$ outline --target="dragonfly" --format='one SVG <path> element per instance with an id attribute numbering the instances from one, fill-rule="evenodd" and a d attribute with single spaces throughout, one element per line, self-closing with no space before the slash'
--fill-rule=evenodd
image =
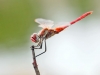
<path id="1" fill-rule="evenodd" d="M 42 49 L 42 45 L 44 40 L 45 46 L 45 51 L 37 55 L 36 56 L 36 57 L 41 55 L 47 51 L 46 42 L 47 39 L 55 35 L 56 34 L 60 33 L 62 31 L 68 27 L 72 25 L 86 17 L 91 14 L 92 14 L 93 11 L 88 11 L 90 12 L 87 12 L 83 14 L 79 17 L 72 21 L 64 25 L 63 25 L 56 27 L 53 28 L 54 24 L 55 23 L 51 20 L 47 20 L 42 18 L 39 18 L 35 19 L 35 23 L 36 22 L 40 25 L 38 26 L 43 28 L 37 33 L 34 33 L 32 34 L 30 40 L 31 38 L 32 42 L 37 43 L 36 47 L 35 45 L 34 48 L 35 49 Z"/>

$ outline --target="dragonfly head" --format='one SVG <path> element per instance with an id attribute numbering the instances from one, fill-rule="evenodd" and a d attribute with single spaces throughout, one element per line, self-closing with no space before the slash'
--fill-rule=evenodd
<path id="1" fill-rule="evenodd" d="M 37 33 L 33 33 L 31 36 L 31 40 L 36 43 L 39 42 L 39 37 Z"/>

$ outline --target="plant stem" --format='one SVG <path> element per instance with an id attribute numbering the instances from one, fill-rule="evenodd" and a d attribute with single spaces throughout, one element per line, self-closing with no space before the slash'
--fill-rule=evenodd
<path id="1" fill-rule="evenodd" d="M 32 53 L 33 59 L 33 64 L 32 62 L 36 75 L 40 75 L 40 74 L 37 63 L 35 55 L 34 46 L 31 46 Z"/>

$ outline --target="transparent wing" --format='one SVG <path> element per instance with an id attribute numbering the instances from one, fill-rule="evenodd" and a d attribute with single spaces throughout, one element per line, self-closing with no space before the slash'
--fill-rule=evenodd
<path id="1" fill-rule="evenodd" d="M 54 24 L 54 22 L 53 21 L 40 18 L 36 18 L 38 19 L 35 19 L 35 23 L 36 22 L 40 24 L 39 27 L 46 28 L 51 28 Z"/>
<path id="2" fill-rule="evenodd" d="M 54 25 L 56 26 L 60 26 L 64 25 L 69 26 L 71 25 L 70 22 L 60 22 Z"/>

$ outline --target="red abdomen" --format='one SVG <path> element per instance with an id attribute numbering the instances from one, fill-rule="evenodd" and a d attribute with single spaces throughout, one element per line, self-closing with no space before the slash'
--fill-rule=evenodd
<path id="1" fill-rule="evenodd" d="M 70 27 L 66 25 L 64 26 L 60 26 L 55 28 L 54 30 L 58 33 L 65 29 L 65 28 Z"/>

